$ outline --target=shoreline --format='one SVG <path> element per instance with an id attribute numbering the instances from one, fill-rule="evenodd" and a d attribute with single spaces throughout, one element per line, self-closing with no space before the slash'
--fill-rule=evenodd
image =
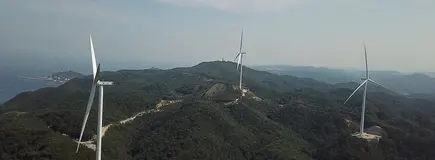
<path id="1" fill-rule="evenodd" d="M 36 80 L 40 80 L 53 82 L 58 83 L 64 83 L 67 81 L 62 81 L 53 79 L 50 77 L 32 77 L 20 76 L 17 78 L 21 79 Z"/>

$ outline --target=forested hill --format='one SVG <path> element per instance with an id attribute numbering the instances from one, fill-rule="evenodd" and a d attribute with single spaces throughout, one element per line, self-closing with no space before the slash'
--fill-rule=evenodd
<path id="1" fill-rule="evenodd" d="M 122 70 L 115 72 L 101 72 L 102 79 L 114 81 L 114 86 L 105 88 L 104 125 L 111 125 L 103 138 L 103 159 L 283 159 L 345 159 L 429 159 L 435 155 L 429 150 L 435 146 L 435 102 L 430 100 L 412 99 L 378 90 L 369 92 L 367 106 L 366 127 L 380 126 L 386 133 L 374 148 L 350 135 L 357 131 L 361 102 L 361 93 L 357 93 L 344 107 L 342 103 L 353 90 L 353 85 L 333 86 L 310 79 L 276 75 L 244 67 L 244 86 L 250 90 L 245 97 L 240 97 L 240 92 L 237 88 L 238 74 L 235 63 L 217 61 L 202 63 L 192 67 L 163 70 Z M 21 93 L 7 102 L 0 109 L 0 159 L 94 159 L 94 151 L 83 146 L 78 155 L 73 154 L 75 143 L 73 139 L 78 138 L 91 83 L 91 75 L 73 79 L 56 88 L 45 88 L 30 92 Z M 85 140 L 91 140 L 96 131 L 96 104 L 95 102 L 85 133 Z M 122 121 L 137 114 L 139 115 L 129 122 Z"/>

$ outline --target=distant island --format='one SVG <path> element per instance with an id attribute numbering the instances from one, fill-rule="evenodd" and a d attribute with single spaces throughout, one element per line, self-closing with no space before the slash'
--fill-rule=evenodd
<path id="1" fill-rule="evenodd" d="M 63 71 L 54 73 L 48 76 L 42 77 L 28 77 L 22 76 L 18 78 L 34 80 L 39 80 L 50 81 L 58 83 L 64 83 L 74 78 L 84 76 L 83 74 L 70 70 L 66 71 Z"/>
<path id="2" fill-rule="evenodd" d="M 83 76 L 83 74 L 73 71 L 69 70 L 67 71 L 65 71 L 54 73 L 51 75 L 46 77 L 48 81 L 49 80 L 57 82 L 62 82 L 60 83 L 66 82 L 74 78 Z"/>
<path id="3" fill-rule="evenodd" d="M 148 70 L 162 70 L 162 69 L 154 67 L 152 67 Z"/>

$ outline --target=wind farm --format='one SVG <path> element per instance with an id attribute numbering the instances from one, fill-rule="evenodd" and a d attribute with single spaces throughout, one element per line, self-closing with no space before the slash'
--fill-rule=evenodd
<path id="1" fill-rule="evenodd" d="M 0 119 L 3 128 L 0 132 L 13 139 L 14 135 L 50 133 L 46 135 L 36 135 L 36 137 L 46 137 L 46 142 L 41 140 L 36 143 L 50 149 L 37 152 L 43 157 L 42 152 L 52 157 L 64 157 L 68 155 L 66 159 L 158 159 L 184 155 L 186 159 L 211 159 L 208 155 L 222 159 L 250 159 L 242 153 L 255 157 L 270 158 L 281 156 L 290 159 L 295 156 L 301 159 L 333 157 L 359 157 L 378 155 L 408 157 L 397 153 L 382 150 L 385 148 L 392 149 L 391 145 L 379 139 L 401 143 L 396 138 L 404 138 L 408 142 L 414 142 L 415 138 L 411 138 L 404 125 L 398 123 L 402 119 L 418 124 L 422 119 L 408 119 L 412 116 L 429 117 L 433 109 L 413 104 L 432 105 L 430 101 L 409 98 L 402 95 L 389 95 L 386 88 L 372 78 L 372 72 L 369 68 L 366 45 L 364 43 L 365 75 L 361 84 L 349 83 L 358 87 L 335 87 L 319 81 L 287 75 L 279 75 L 253 69 L 245 65 L 243 30 L 240 37 L 239 52 L 236 57 L 236 62 L 221 61 L 205 62 L 189 67 L 166 69 L 152 69 L 105 71 L 109 78 L 103 79 L 101 73 L 101 65 L 97 62 L 92 37 L 89 35 L 92 75 L 74 78 L 59 87 L 38 89 L 30 93 L 20 94 L 5 104 L 0 110 L 3 115 Z M 352 99 L 364 87 L 361 109 L 357 107 Z M 91 116 L 91 108 L 98 89 L 99 97 L 96 116 Z M 96 124 L 96 138 L 90 138 L 89 124 Z M 42 132 L 29 133 L 28 129 L 16 128 L 23 125 Z M 374 92 L 367 88 L 369 83 L 382 88 Z M 414 125 L 412 133 L 428 131 Z M 281 152 L 273 152 L 263 145 L 268 145 L 276 148 Z M 431 154 L 413 154 L 409 152 L 413 157 L 427 157 Z M 367 141 L 376 143 L 376 147 L 368 149 Z M 343 151 L 351 150 L 352 153 L 336 154 L 334 150 Z M 405 148 L 414 152 L 418 147 L 410 145 Z M 86 81 L 92 81 L 91 89 L 84 85 Z M 85 115 L 82 114 L 82 104 L 86 104 Z M 366 120 L 374 127 L 365 128 Z M 240 98 L 239 89 L 245 98 Z M 423 108 L 428 112 L 417 112 Z M 248 85 L 251 91 L 245 93 Z M 240 146 L 252 146 L 246 149 Z M 429 134 L 422 138 L 429 139 Z M 366 113 L 367 108 L 373 111 Z M 50 139 L 58 140 L 52 143 Z M 202 151 L 208 154 L 201 155 Z M 368 99 L 371 105 L 367 105 Z M 397 107 L 399 101 L 401 106 Z"/>
<path id="2" fill-rule="evenodd" d="M 371 147 L 348 137 L 354 137 L 370 142 L 376 142 L 374 149 L 385 147 L 380 138 L 389 138 L 385 133 L 392 133 L 387 121 L 383 122 L 381 118 L 389 117 L 374 118 L 372 114 L 369 121 L 378 120 L 373 127 L 365 128 L 367 100 L 377 101 L 388 102 L 374 96 L 367 99 L 369 94 L 414 103 L 422 103 L 418 100 L 411 100 L 404 97 L 399 98 L 388 94 L 380 95 L 367 89 L 370 83 L 389 91 L 389 89 L 372 79 L 368 64 L 367 47 L 364 42 L 365 77 L 361 78 L 363 82 L 356 87 L 342 104 L 345 105 L 363 88 L 361 111 L 340 112 L 337 116 L 338 107 L 334 106 L 334 102 L 343 100 L 338 95 L 350 92 L 350 88 L 329 88 L 329 84 L 286 75 L 278 75 L 254 70 L 244 65 L 244 57 L 246 53 L 243 49 L 245 32 L 241 29 L 239 51 L 234 62 L 218 61 L 201 63 L 193 67 L 177 68 L 165 70 L 160 69 L 107 71 L 114 80 L 108 81 L 102 79 L 100 65 L 96 58 L 92 36 L 89 35 L 92 71 L 92 83 L 90 92 L 80 84 L 84 77 L 75 78 L 53 90 L 56 95 L 66 91 L 62 88 L 75 88 L 70 94 L 77 93 L 89 93 L 87 104 L 78 139 L 74 135 L 79 128 L 72 130 L 60 127 L 57 121 L 47 121 L 48 126 L 64 137 L 72 138 L 77 144 L 74 152 L 78 155 L 83 154 L 83 150 L 89 155 L 88 149 L 94 150 L 93 155 L 96 159 L 109 159 L 107 155 L 118 158 L 139 159 L 146 157 L 157 159 L 163 156 L 150 149 L 160 145 L 161 141 L 153 141 L 157 139 L 168 141 L 175 138 L 185 143 L 190 143 L 187 138 L 180 138 L 180 130 L 199 141 L 194 151 L 182 151 L 186 153 L 198 153 L 204 140 L 201 134 L 221 135 L 225 138 L 230 129 L 239 131 L 234 136 L 239 137 L 251 135 L 253 139 L 266 141 L 267 144 L 290 149 L 287 145 L 275 144 L 273 138 L 263 136 L 277 136 L 282 140 L 289 143 L 294 154 L 281 156 L 300 156 L 302 160 L 311 157 L 322 157 L 334 155 L 328 151 L 336 145 L 319 139 L 314 142 L 304 133 L 312 128 L 320 128 L 316 124 L 312 124 L 313 119 L 317 124 L 334 122 L 338 124 L 329 124 L 341 131 L 328 130 L 310 132 L 317 135 L 339 137 L 342 145 L 350 148 L 356 152 L 362 148 Z M 99 96 L 96 120 L 96 136 L 90 140 L 82 142 L 97 89 Z M 60 114 L 61 119 L 69 116 L 62 114 L 64 109 L 62 105 L 53 104 L 55 112 L 48 116 L 44 111 L 36 114 L 44 120 L 51 118 L 52 114 Z M 300 152 L 301 148 L 300 141 L 306 143 L 318 143 L 327 144 L 327 147 L 319 146 L 309 153 Z M 21 117 L 32 115 L 30 109 L 25 112 L 8 112 L 4 115 Z M 261 143 L 238 140 L 227 140 L 234 142 L 260 147 Z M 104 86 L 112 86 L 109 98 L 104 100 Z M 393 106 L 376 106 L 376 110 L 390 114 L 383 109 L 393 110 Z M 106 147 L 123 146 L 133 145 L 134 154 L 125 147 L 119 149 L 110 149 Z M 108 123 L 103 128 L 103 113 L 105 109 L 109 116 Z M 235 91 L 241 91 L 242 98 L 233 95 L 229 86 L 233 86 Z M 6 109 L 16 106 L 16 101 L 6 103 Z M 70 98 L 53 100 L 61 104 Z M 268 152 L 249 150 L 249 154 Z M 218 148 L 223 146 L 213 142 L 208 143 Z M 219 157 L 220 152 L 206 151 Z M 168 155 L 167 148 L 157 148 Z M 284 133 L 298 138 L 296 140 L 283 134 L 274 133 Z M 326 104 L 326 109 L 318 107 L 320 103 Z M 121 112 L 128 113 L 118 117 L 113 116 Z M 233 77 L 235 64 L 238 77 Z M 44 94 L 37 90 L 32 95 Z M 239 127 L 254 127 L 246 130 Z M 220 148 L 226 151 L 233 150 L 229 148 Z M 243 74 L 244 70 L 249 72 L 248 76 Z M 255 89 L 248 92 L 248 86 Z M 361 152 L 362 155 L 374 153 Z M 24 101 L 22 97 L 18 97 L 19 101 Z M 359 126 L 355 123 L 359 117 Z M 188 158 L 200 158 L 193 155 Z M 358 113 L 360 117 L 351 116 Z M 298 129 L 303 131 L 287 131 Z M 87 146 L 80 150 L 81 145 Z M 415 106 L 405 106 L 409 109 Z M 107 107 L 102 102 L 107 102 Z M 231 119 L 227 120 L 219 116 Z M 266 129 L 262 127 L 274 127 Z M 219 96 L 226 98 L 215 98 Z"/>
<path id="3" fill-rule="evenodd" d="M 210 160 L 263 160 L 267 159 L 296 160 L 424 160 L 435 158 L 435 82 L 433 58 L 434 27 L 435 3 L 407 1 L 378 3 L 364 2 L 330 2 L 238 1 L 158 0 L 126 2 L 116 1 L 25 1 L 0 1 L 0 9 L 3 14 L 0 32 L 0 160 L 11 160 Z M 53 86 L 41 85 L 32 79 L 24 79 L 19 77 L 47 77 L 62 82 Z"/>

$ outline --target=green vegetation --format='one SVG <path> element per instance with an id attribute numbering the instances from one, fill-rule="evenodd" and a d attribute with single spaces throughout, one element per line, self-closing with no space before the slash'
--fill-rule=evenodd
<path id="1" fill-rule="evenodd" d="M 95 156 L 91 150 L 84 148 L 80 149 L 80 153 L 76 155 L 75 150 L 76 145 L 69 137 L 61 135 L 48 128 L 46 124 L 35 116 L 30 113 L 18 112 L 9 112 L 0 116 L 0 159 L 63 159 L 67 160 L 84 159 L 94 159 Z"/>
<path id="2" fill-rule="evenodd" d="M 276 75 L 245 68 L 244 85 L 263 100 L 254 99 L 251 94 L 236 101 L 242 95 L 237 91 L 238 75 L 235 64 L 228 62 L 205 62 L 193 67 L 164 70 L 151 69 L 147 70 L 123 70 L 115 72 L 102 72 L 102 78 L 114 81 L 116 85 L 105 88 L 104 124 L 115 124 L 108 130 L 103 138 L 103 159 L 110 159 L 262 159 L 303 160 L 312 158 L 320 160 L 355 159 L 430 159 L 435 156 L 431 149 L 435 147 L 435 102 L 430 97 L 416 98 L 407 98 L 381 89 L 371 88 L 367 104 L 366 127 L 379 126 L 387 132 L 378 143 L 369 142 L 350 136 L 358 130 L 361 100 L 359 91 L 345 106 L 341 105 L 357 84 L 354 83 L 331 85 L 310 79 Z M 75 154 L 75 144 L 71 139 L 78 138 L 91 83 L 91 76 L 86 76 L 74 79 L 56 88 L 46 88 L 31 92 L 22 93 L 5 103 L 0 109 L 0 127 L 1 159 L 66 159 L 93 159 L 95 153 L 83 146 L 79 154 Z M 124 124 L 117 123 L 142 111 L 154 109 L 160 100 L 184 100 L 160 108 Z M 96 102 L 85 132 L 85 140 L 89 139 L 95 134 L 96 116 Z"/>
<path id="3" fill-rule="evenodd" d="M 126 150 L 121 147 L 115 151 L 109 147 L 105 147 L 107 158 L 118 153 L 131 153 L 125 156 L 131 159 L 252 159 L 290 159 L 294 158 L 299 159 L 304 159 L 309 158 L 307 154 L 302 152 L 301 147 L 305 145 L 303 140 L 298 137 L 292 137 L 286 129 L 280 125 L 268 119 L 263 115 L 259 115 L 248 107 L 241 103 L 234 106 L 226 106 L 213 103 L 203 102 L 184 102 L 181 104 L 177 104 L 165 107 L 164 111 L 139 118 L 132 123 L 114 128 L 114 132 L 109 132 L 106 139 L 115 139 L 120 136 L 123 141 L 117 141 L 116 146 L 131 146 Z M 124 135 L 125 131 L 130 132 L 129 138 Z M 138 141 L 132 141 L 127 139 L 136 139 Z"/>

